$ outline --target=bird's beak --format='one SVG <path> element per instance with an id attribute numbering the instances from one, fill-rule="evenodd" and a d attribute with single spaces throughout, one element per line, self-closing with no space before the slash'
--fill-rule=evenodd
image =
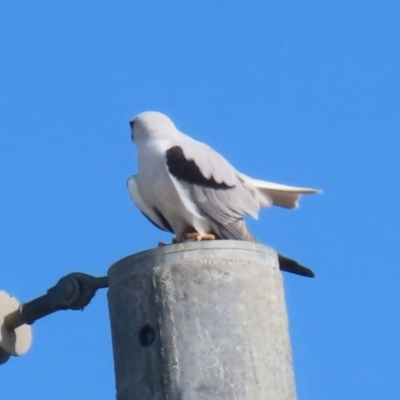
<path id="1" fill-rule="evenodd" d="M 129 124 L 131 128 L 131 138 L 132 142 L 134 140 L 134 136 L 133 132 L 134 128 L 134 120 L 133 120 L 129 122 Z"/>

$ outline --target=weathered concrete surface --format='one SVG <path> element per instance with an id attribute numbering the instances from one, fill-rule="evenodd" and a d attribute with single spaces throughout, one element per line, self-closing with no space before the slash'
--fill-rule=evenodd
<path id="1" fill-rule="evenodd" d="M 205 399 L 296 400 L 282 278 L 274 250 L 259 244 L 236 241 L 209 241 L 205 242 L 193 242 L 162 247 L 132 255 L 121 260 L 109 269 L 109 291 L 108 295 L 113 342 L 118 400 L 200 400 Z"/>

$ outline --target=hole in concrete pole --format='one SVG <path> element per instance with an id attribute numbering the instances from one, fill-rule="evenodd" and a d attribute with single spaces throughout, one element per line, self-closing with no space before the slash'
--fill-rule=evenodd
<path id="1" fill-rule="evenodd" d="M 139 343 L 144 347 L 150 346 L 154 341 L 155 339 L 155 332 L 154 328 L 147 324 L 142 327 L 142 328 L 139 333 Z"/>

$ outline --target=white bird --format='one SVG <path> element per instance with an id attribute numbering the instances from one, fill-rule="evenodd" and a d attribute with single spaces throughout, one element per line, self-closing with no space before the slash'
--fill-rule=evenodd
<path id="1" fill-rule="evenodd" d="M 131 176 L 126 183 L 133 202 L 146 217 L 159 228 L 175 234 L 174 243 L 190 239 L 202 240 L 213 239 L 229 239 L 251 241 L 256 241 L 244 221 L 244 216 L 249 215 L 257 219 L 259 209 L 274 206 L 289 208 L 297 208 L 300 195 L 319 193 L 316 189 L 289 186 L 251 178 L 238 171 L 223 157 L 209 146 L 190 137 L 179 131 L 169 117 L 159 112 L 149 111 L 137 115 L 130 123 L 132 140 L 137 147 L 138 167 L 137 175 Z M 295 267 L 292 263 L 301 268 L 295 261 L 280 256 L 281 269 L 289 270 Z M 308 270 L 299 274 L 311 276 L 312 271 Z"/>

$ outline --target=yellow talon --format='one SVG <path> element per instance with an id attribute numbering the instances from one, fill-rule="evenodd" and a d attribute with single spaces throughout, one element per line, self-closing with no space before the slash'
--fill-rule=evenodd
<path id="1" fill-rule="evenodd" d="M 198 232 L 195 232 L 191 233 L 187 233 L 183 236 L 186 240 L 191 239 L 193 239 L 197 241 L 206 240 L 213 240 L 215 239 L 215 235 L 211 234 L 203 234 Z"/>
<path id="2" fill-rule="evenodd" d="M 204 234 L 197 232 L 189 232 L 187 233 L 179 234 L 171 241 L 175 244 L 180 243 L 189 240 L 194 240 L 198 241 L 205 240 L 215 240 L 215 235 L 206 233 Z"/>

